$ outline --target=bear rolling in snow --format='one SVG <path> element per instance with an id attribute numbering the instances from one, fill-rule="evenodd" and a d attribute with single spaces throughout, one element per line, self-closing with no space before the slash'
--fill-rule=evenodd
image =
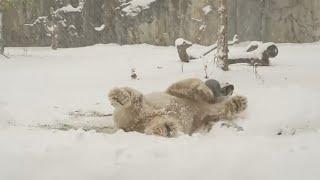
<path id="1" fill-rule="evenodd" d="M 228 98 L 217 98 L 209 87 L 202 80 L 193 78 L 180 81 L 171 85 L 165 92 L 157 92 L 144 95 L 138 91 L 128 87 L 115 88 L 110 91 L 108 96 L 111 103 L 115 108 L 113 115 L 114 122 L 116 127 L 127 132 L 134 131 L 151 135 L 156 135 L 166 137 L 175 137 L 180 132 L 191 135 L 192 133 L 199 132 L 210 129 L 213 123 L 222 120 L 231 120 L 247 108 L 247 101 L 246 97 L 240 96 L 236 96 Z"/>

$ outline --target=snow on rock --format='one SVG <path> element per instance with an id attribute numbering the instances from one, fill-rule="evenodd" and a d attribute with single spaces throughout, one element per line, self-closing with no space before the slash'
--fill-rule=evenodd
<path id="1" fill-rule="evenodd" d="M 208 5 L 202 8 L 203 12 L 207 15 L 208 14 L 212 11 L 212 9 L 211 5 Z"/>
<path id="2" fill-rule="evenodd" d="M 69 12 L 80 12 L 82 11 L 78 8 L 75 8 L 70 4 L 67 5 L 59 9 L 60 10 L 66 13 Z"/>
<path id="3" fill-rule="evenodd" d="M 202 24 L 199 28 L 199 30 L 205 31 L 204 30 L 206 29 L 207 25 L 206 24 Z"/>
<path id="4" fill-rule="evenodd" d="M 105 28 L 105 24 L 102 24 L 101 26 L 93 28 L 97 31 L 99 31 L 99 32 L 104 30 Z"/>
<path id="5" fill-rule="evenodd" d="M 47 26 L 47 28 L 49 32 L 53 32 L 55 27 L 57 26 L 55 25 L 51 25 L 53 26 Z M 51 34 L 50 35 L 51 37 Z"/>
<path id="6" fill-rule="evenodd" d="M 79 3 L 80 4 L 76 7 L 74 7 L 70 4 L 68 4 L 65 6 L 56 10 L 56 13 L 60 11 L 65 12 L 63 13 L 78 12 L 82 12 L 82 10 L 85 4 L 85 0 L 80 0 Z"/>
<path id="7" fill-rule="evenodd" d="M 151 3 L 155 2 L 157 0 L 128 0 L 130 1 L 123 0 L 119 0 L 121 3 L 120 7 L 125 7 L 121 10 L 126 13 L 127 16 L 135 16 L 139 14 L 142 10 L 147 9 L 149 8 Z"/>

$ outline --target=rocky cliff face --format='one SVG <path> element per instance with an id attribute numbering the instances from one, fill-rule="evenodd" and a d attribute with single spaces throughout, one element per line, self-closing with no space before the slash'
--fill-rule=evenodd
<path id="1" fill-rule="evenodd" d="M 67 35 L 62 38 L 68 39 L 60 42 L 60 46 L 67 47 L 85 45 L 89 45 L 97 43 L 118 43 L 122 44 L 145 43 L 161 45 L 172 45 L 176 38 L 181 37 L 188 39 L 193 42 L 206 45 L 214 43 L 216 39 L 218 20 L 217 10 L 218 6 L 218 0 L 148 0 L 141 1 L 135 0 L 86 0 L 85 5 L 79 16 L 75 16 L 66 18 L 75 28 L 81 40 L 73 39 Z M 320 0 L 229 0 L 229 33 L 230 37 L 237 33 L 242 40 L 256 40 L 280 42 L 312 42 L 320 39 Z M 42 32 L 41 29 L 28 29 L 22 24 L 34 22 L 37 17 L 42 16 L 48 16 L 50 7 L 58 8 L 55 0 L 32 0 L 31 3 L 23 3 L 26 1 L 22 0 L 16 2 L 16 7 L 6 10 L 4 14 L 4 23 L 5 39 L 10 46 L 21 45 L 33 46 L 40 45 L 50 45 L 50 37 L 47 32 Z M 75 7 L 79 5 L 79 0 L 65 0 L 61 2 L 63 6 L 70 4 Z"/>

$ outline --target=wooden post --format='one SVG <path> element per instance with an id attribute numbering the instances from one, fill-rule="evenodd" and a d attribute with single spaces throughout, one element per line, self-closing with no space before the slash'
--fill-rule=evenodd
<path id="1" fill-rule="evenodd" d="M 217 53 L 215 59 L 216 57 L 218 65 L 222 70 L 227 71 L 228 71 L 228 17 L 227 0 L 220 0 L 220 7 L 218 11 L 219 13 L 220 23 L 218 31 L 217 48 Z"/>

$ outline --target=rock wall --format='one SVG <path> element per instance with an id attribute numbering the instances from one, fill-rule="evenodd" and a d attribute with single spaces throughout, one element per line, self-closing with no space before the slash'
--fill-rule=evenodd
<path id="1" fill-rule="evenodd" d="M 140 4 L 135 0 L 86 0 L 84 8 L 81 14 L 81 20 L 77 21 L 76 28 L 81 37 L 81 41 L 71 40 L 65 41 L 69 44 L 61 44 L 60 47 L 68 47 L 84 45 L 89 45 L 97 43 L 118 43 L 123 44 L 146 43 L 160 45 L 172 45 L 176 38 L 182 37 L 196 43 L 207 45 L 214 43 L 216 39 L 218 20 L 217 10 L 218 6 L 218 0 L 147 0 L 147 4 Z M 312 42 L 320 39 L 320 0 L 228 0 L 229 10 L 229 33 L 230 39 L 234 34 L 238 34 L 241 40 L 257 40 L 279 42 Z M 15 8 L 7 9 L 4 13 L 4 36 L 8 46 L 45 46 L 50 45 L 50 38 L 46 33 L 42 33 L 37 30 L 27 30 L 23 24 L 33 22 L 38 16 L 48 16 L 50 7 L 55 7 L 56 0 L 31 0 L 31 3 L 25 3 L 25 0 L 21 0 L 16 2 Z M 60 0 L 65 5 L 71 4 L 76 7 L 79 0 Z"/>
<path id="2" fill-rule="evenodd" d="M 3 15 L 2 17 L 2 12 L 0 12 L 0 39 L 4 38 L 2 36 L 3 29 L 2 31 L 3 28 L 2 19 Z"/>
<path id="3" fill-rule="evenodd" d="M 2 13 L 0 10 L 0 54 L 3 54 L 4 52 L 4 42 L 3 37 L 2 33 L 3 35 L 3 29 L 2 31 L 3 27 L 2 21 L 3 23 L 2 19 L 3 15 L 2 17 Z"/>

